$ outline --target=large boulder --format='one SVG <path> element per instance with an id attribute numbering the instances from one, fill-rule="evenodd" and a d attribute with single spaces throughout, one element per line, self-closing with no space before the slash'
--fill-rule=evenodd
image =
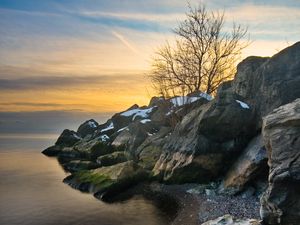
<path id="1" fill-rule="evenodd" d="M 267 158 L 266 149 L 265 149 L 261 135 L 253 138 L 234 164 L 230 168 L 225 177 L 223 181 L 223 188 L 229 193 L 235 194 L 235 193 L 243 190 L 245 186 L 250 182 L 254 182 L 255 179 L 262 176 L 266 177 L 268 173 Z"/>
<path id="2" fill-rule="evenodd" d="M 196 108 L 186 115 L 168 138 L 163 148 L 164 150 L 160 158 L 154 168 L 154 174 L 160 176 L 164 181 L 175 182 L 191 182 L 196 181 L 201 182 L 208 181 L 218 176 L 231 164 L 234 159 L 238 157 L 250 138 L 254 135 L 253 122 L 252 124 L 253 112 L 252 107 L 241 101 L 241 98 L 230 91 L 230 83 L 226 83 L 226 87 L 222 86 L 222 92 L 213 100 Z"/>
<path id="3" fill-rule="evenodd" d="M 275 224 L 288 225 L 292 225 L 299 224 L 300 218 L 300 134 L 300 97 L 291 103 L 282 106 L 276 109 L 270 114 L 263 118 L 263 136 L 268 155 L 268 163 L 270 168 L 269 177 L 269 187 L 261 199 L 261 216 L 264 222 L 271 225 Z"/>
<path id="4" fill-rule="evenodd" d="M 254 57 L 249 57 L 244 60 L 238 65 L 236 77 L 233 82 L 233 91 L 244 98 L 244 100 L 255 108 L 256 116 L 257 129 L 261 129 L 261 118 L 269 113 L 274 109 L 284 104 L 286 104 L 300 97 L 300 42 L 298 42 L 293 45 L 281 51 L 270 58 Z"/>
<path id="5" fill-rule="evenodd" d="M 162 127 L 158 132 L 148 136 L 145 140 L 137 149 L 135 153 L 139 163 L 143 168 L 148 170 L 152 170 L 160 156 L 162 151 L 162 146 L 164 145 L 166 138 L 171 132 L 171 128 L 169 127 Z"/>

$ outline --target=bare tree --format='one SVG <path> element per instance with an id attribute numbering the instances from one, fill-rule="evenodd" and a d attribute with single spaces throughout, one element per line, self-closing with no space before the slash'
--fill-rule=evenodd
<path id="1" fill-rule="evenodd" d="M 243 41 L 247 33 L 247 29 L 234 23 L 232 28 L 229 32 L 224 29 L 224 13 L 208 11 L 203 4 L 196 7 L 189 6 L 189 10 L 186 14 L 186 19 L 180 23 L 174 30 L 177 38 L 174 45 L 169 44 L 168 42 L 157 51 L 155 56 L 152 61 L 152 68 L 149 75 L 155 89 L 161 94 L 166 97 L 177 95 L 183 95 L 197 91 L 201 91 L 210 94 L 214 94 L 218 86 L 224 81 L 234 78 L 236 64 L 240 57 L 242 50 L 248 45 L 248 41 Z"/>

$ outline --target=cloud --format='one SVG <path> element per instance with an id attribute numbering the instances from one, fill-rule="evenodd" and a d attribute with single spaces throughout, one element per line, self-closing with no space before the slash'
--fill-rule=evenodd
<path id="1" fill-rule="evenodd" d="M 92 105 L 90 104 L 67 104 L 51 103 L 33 102 L 9 102 L 1 103 L 0 101 L 0 106 L 25 106 L 42 107 L 51 107 L 49 108 L 58 107 L 68 107 L 80 108 L 89 107 Z"/>
<path id="2" fill-rule="evenodd" d="M 71 129 L 76 130 L 80 124 L 89 119 L 92 118 L 96 119 L 99 123 L 104 123 L 114 112 L 106 113 L 101 113 L 97 112 L 91 113 L 72 110 L 54 110 L 49 111 L 22 112 L 0 112 L 0 133 L 32 133 L 32 134 L 36 133 L 41 134 L 45 133 L 52 134 L 59 134 L 64 129 Z"/>
<path id="3" fill-rule="evenodd" d="M 29 89 L 60 88 L 64 88 L 68 86 L 70 87 L 75 86 L 83 86 L 87 85 L 94 86 L 99 85 L 104 86 L 117 84 L 131 82 L 139 82 L 143 79 L 143 75 L 127 75 L 118 75 L 112 76 L 114 75 L 90 76 L 80 76 L 82 77 L 76 76 L 42 76 L 26 77 L 11 79 L 6 79 L 0 78 L 0 91 L 7 90 L 24 90 Z"/>
<path id="4" fill-rule="evenodd" d="M 69 13 L 73 13 L 75 14 L 93 18 L 109 18 L 121 20 L 138 21 L 142 21 L 155 22 L 162 23 L 166 22 L 169 23 L 173 23 L 179 20 L 184 18 L 184 14 L 183 12 L 179 13 L 180 12 L 174 13 L 175 12 L 155 13 L 150 13 L 130 12 L 132 13 L 126 12 L 117 12 L 97 11 L 86 11 L 82 10 L 84 11 L 77 11 L 79 12 L 73 11 L 68 11 Z"/>

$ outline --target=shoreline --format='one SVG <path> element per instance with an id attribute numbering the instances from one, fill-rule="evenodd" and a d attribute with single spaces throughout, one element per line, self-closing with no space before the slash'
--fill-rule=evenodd
<path id="1" fill-rule="evenodd" d="M 107 200 L 106 198 L 104 202 L 113 204 L 118 202 L 127 201 L 135 196 L 140 195 L 149 200 L 165 215 L 169 225 L 200 225 L 205 222 L 226 215 L 224 214 L 229 214 L 239 219 L 260 219 L 259 212 L 260 205 L 259 198 L 252 194 L 247 194 L 247 192 L 234 196 L 229 196 L 215 193 L 211 188 L 211 192 L 205 193 L 197 193 L 195 190 L 203 185 L 199 184 L 188 184 L 170 185 L 154 182 L 150 183 L 148 182 L 144 182 L 131 187 Z M 103 202 L 95 193 L 93 196 Z"/>

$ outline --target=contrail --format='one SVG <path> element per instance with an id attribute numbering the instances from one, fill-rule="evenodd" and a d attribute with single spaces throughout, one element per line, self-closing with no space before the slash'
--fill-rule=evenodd
<path id="1" fill-rule="evenodd" d="M 122 35 L 114 31 L 112 31 L 112 34 L 117 38 L 128 48 L 133 52 L 136 54 L 139 54 L 138 50 L 129 43 Z"/>

